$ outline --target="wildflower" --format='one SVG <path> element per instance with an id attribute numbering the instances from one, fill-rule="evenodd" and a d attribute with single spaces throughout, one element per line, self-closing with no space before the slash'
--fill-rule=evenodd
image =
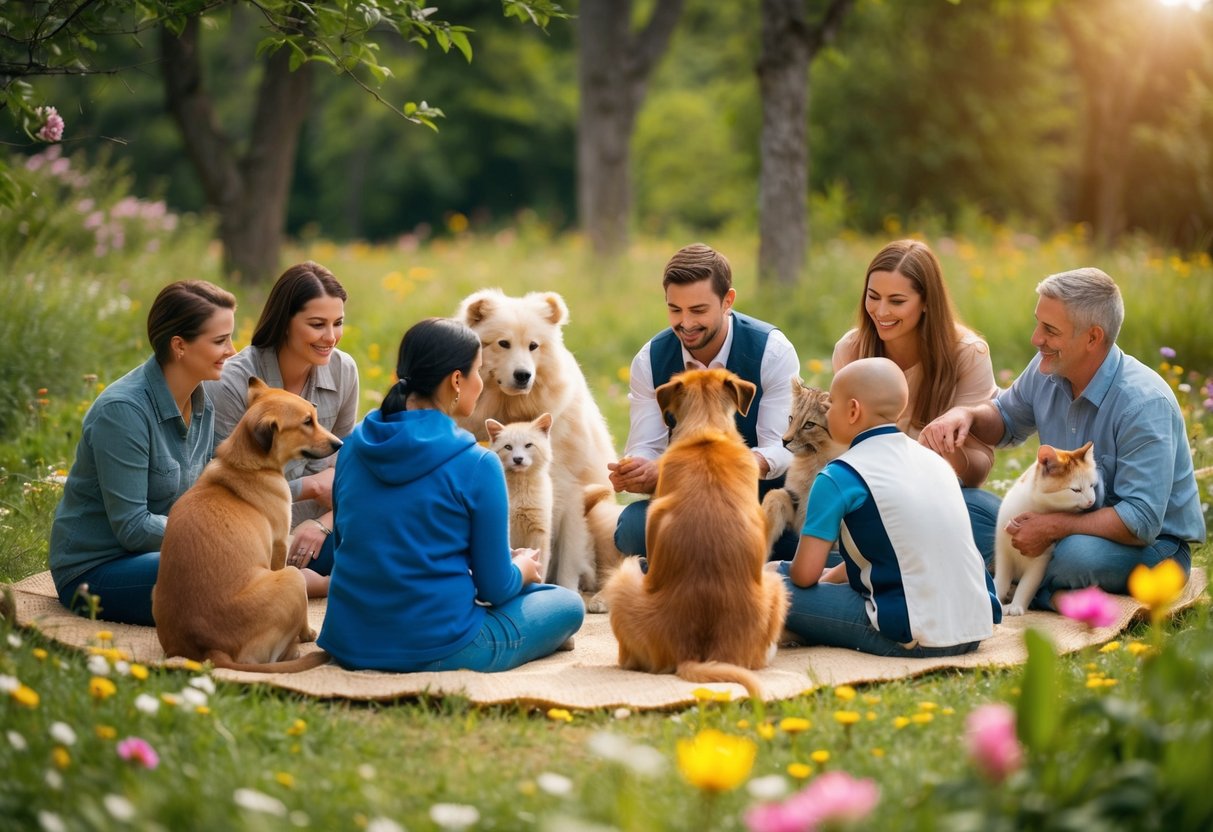
<path id="1" fill-rule="evenodd" d="M 433 822 L 444 829 L 461 830 L 473 825 L 479 821 L 480 813 L 474 806 L 458 804 L 438 803 L 430 807 L 429 816 Z"/>
<path id="2" fill-rule="evenodd" d="M 692 695 L 698 702 L 729 702 L 732 698 L 731 692 L 714 690 L 703 687 L 699 687 L 692 691 Z"/>
<path id="3" fill-rule="evenodd" d="M 362 763 L 356 769 L 356 773 L 364 780 L 371 780 L 375 778 L 377 772 L 374 766 L 368 763 Z"/>
<path id="4" fill-rule="evenodd" d="M 94 637 L 99 641 L 105 642 L 112 641 L 113 637 L 112 631 L 108 630 L 102 630 L 97 632 L 96 632 Z"/>
<path id="5" fill-rule="evenodd" d="M 932 712 L 918 712 L 910 717 L 911 722 L 920 725 L 930 723 L 935 718 Z"/>
<path id="6" fill-rule="evenodd" d="M 21 685 L 20 680 L 14 676 L 8 675 L 0 675 L 0 692 L 6 692 L 11 694 L 17 690 Z"/>
<path id="7" fill-rule="evenodd" d="M 1171 359 L 1175 358 L 1177 354 L 1173 348 L 1166 346 L 1164 346 L 1159 349 L 1159 352 L 1164 358 Z"/>
<path id="8" fill-rule="evenodd" d="M 17 704 L 27 708 L 33 709 L 38 707 L 40 700 L 38 693 L 27 685 L 21 684 L 18 687 L 11 691 L 10 696 Z"/>
<path id="9" fill-rule="evenodd" d="M 799 792 L 780 804 L 767 804 L 755 807 L 747 812 L 744 819 L 749 832 L 798 832 L 858 823 L 871 813 L 879 799 L 879 789 L 871 779 L 857 779 L 844 772 L 828 772 L 815 779 Z"/>
<path id="10" fill-rule="evenodd" d="M 118 743 L 115 750 L 122 760 L 136 764 L 150 770 L 156 768 L 159 763 L 158 754 L 148 742 L 138 737 L 128 737 Z"/>
<path id="11" fill-rule="evenodd" d="M 286 734 L 289 736 L 301 736 L 307 731 L 307 723 L 302 719 L 296 718 L 290 727 L 287 729 Z"/>
<path id="12" fill-rule="evenodd" d="M 808 719 L 796 717 L 786 717 L 779 722 L 779 729 L 786 733 L 794 735 L 808 730 L 812 727 L 812 723 Z"/>
<path id="13" fill-rule="evenodd" d="M 7 636 L 7 641 L 10 647 L 15 650 L 20 648 L 23 643 L 19 635 L 10 632 Z"/>
<path id="14" fill-rule="evenodd" d="M 1112 641 L 1107 643 L 1100 648 L 1099 652 L 1106 653 L 1114 652 L 1120 649 L 1121 645 L 1119 641 Z"/>
<path id="15" fill-rule="evenodd" d="M 37 813 L 38 822 L 43 832 L 67 832 L 67 827 L 63 820 L 56 814 L 52 812 L 40 809 Z"/>
<path id="16" fill-rule="evenodd" d="M 773 774 L 762 777 L 755 778 L 747 784 L 747 792 L 755 799 L 767 801 L 776 800 L 784 796 L 787 790 L 787 782 L 782 776 Z"/>
<path id="17" fill-rule="evenodd" d="M 149 676 L 149 669 L 144 665 L 136 663 L 130 665 L 129 670 L 131 676 L 140 681 L 145 681 Z"/>
<path id="18" fill-rule="evenodd" d="M 930 712 L 938 709 L 938 705 L 936 703 L 929 701 L 924 701 L 917 704 L 920 711 Z"/>
<path id="19" fill-rule="evenodd" d="M 1147 645 L 1138 641 L 1134 641 L 1126 645 L 1126 649 L 1133 655 L 1138 656 L 1152 649 Z"/>
<path id="20" fill-rule="evenodd" d="M 279 784 L 288 789 L 294 789 L 296 785 L 296 781 L 293 775 L 288 772 L 279 771 L 274 774 L 274 780 Z"/>
<path id="21" fill-rule="evenodd" d="M 971 712 L 966 720 L 966 738 L 969 756 L 985 776 L 995 783 L 1000 783 L 1021 766 L 1023 759 L 1023 750 L 1016 735 L 1016 719 L 1012 707 L 1002 703 L 993 703 L 980 706 Z"/>
<path id="22" fill-rule="evenodd" d="M 49 728 L 49 733 L 52 739 L 64 746 L 70 746 L 75 744 L 77 740 L 77 736 L 73 728 L 66 723 L 59 721 L 54 721 Z"/>
<path id="23" fill-rule="evenodd" d="M 572 780 L 565 776 L 551 772 L 542 772 L 536 779 L 536 783 L 540 789 L 549 794 L 556 796 L 565 796 L 572 793 L 574 784 Z"/>
<path id="24" fill-rule="evenodd" d="M 1097 586 L 1091 586 L 1084 589 L 1059 594 L 1056 603 L 1057 609 L 1062 615 L 1085 624 L 1089 628 L 1107 627 L 1114 623 L 1118 616 L 1118 607 L 1111 597 Z"/>
<path id="25" fill-rule="evenodd" d="M 812 767 L 804 763 L 794 762 L 787 765 L 787 771 L 790 776 L 796 779 L 801 780 L 808 778 L 812 772 Z"/>
<path id="26" fill-rule="evenodd" d="M 113 726 L 99 724 L 94 727 L 94 732 L 98 739 L 105 740 L 111 740 L 116 738 L 117 734 L 117 729 Z"/>
<path id="27" fill-rule="evenodd" d="M 145 693 L 141 693 L 135 698 L 134 705 L 137 710 L 144 714 L 153 715 L 157 713 L 160 705 L 160 701 L 154 697 Z"/>
<path id="28" fill-rule="evenodd" d="M 89 692 L 91 696 L 99 701 L 103 701 L 116 693 L 117 688 L 114 682 L 105 677 L 95 676 L 90 679 L 89 686 Z"/>
<path id="29" fill-rule="evenodd" d="M 645 777 L 655 777 L 663 773 L 666 767 L 666 759 L 658 750 L 646 745 L 639 745 L 634 747 L 625 762 L 626 767 L 638 776 Z"/>
<path id="30" fill-rule="evenodd" d="M 36 138 L 48 143 L 56 143 L 61 140 L 64 132 L 65 123 L 55 107 L 50 106 L 38 107 L 34 114 L 42 121 L 42 125 L 35 134 Z"/>
<path id="31" fill-rule="evenodd" d="M 62 746 L 56 746 L 52 749 L 51 756 L 52 761 L 56 768 L 63 770 L 70 766 L 71 758 L 69 752 Z"/>
<path id="32" fill-rule="evenodd" d="M 855 688 L 849 685 L 841 685 L 834 688 L 834 695 L 839 699 L 845 702 L 853 701 L 857 694 Z"/>
<path id="33" fill-rule="evenodd" d="M 108 676 L 110 669 L 110 662 L 106 657 L 98 653 L 89 656 L 87 663 L 87 667 L 90 673 L 94 676 L 101 677 Z"/>
<path id="34" fill-rule="evenodd" d="M 14 751 L 23 752 L 29 748 L 27 742 L 22 734 L 14 730 L 7 730 L 7 738 Z"/>
<path id="35" fill-rule="evenodd" d="M 365 832 L 405 832 L 405 828 L 392 819 L 379 816 L 368 820 L 365 828 Z"/>
<path id="36" fill-rule="evenodd" d="M 837 711 L 833 714 L 835 721 L 845 726 L 850 726 L 860 721 L 861 716 L 857 711 Z"/>
<path id="37" fill-rule="evenodd" d="M 199 672 L 203 670 L 203 665 L 195 660 L 186 659 L 182 664 L 183 668 L 192 672 Z"/>
<path id="38" fill-rule="evenodd" d="M 875 758 L 881 759 L 885 757 L 885 752 L 883 748 L 875 747 L 871 749 L 871 753 Z"/>
<path id="39" fill-rule="evenodd" d="M 280 800 L 250 788 L 239 788 L 233 794 L 233 802 L 238 806 L 246 810 L 281 817 L 285 817 L 287 813 L 286 807 Z"/>
<path id="40" fill-rule="evenodd" d="M 893 724 L 896 729 L 900 729 L 904 728 L 910 724 L 910 719 L 904 716 L 899 716 L 894 719 Z"/>
<path id="41" fill-rule="evenodd" d="M 829 761 L 831 756 L 829 750 L 819 749 L 814 751 L 810 754 L 810 758 L 815 762 L 822 765 Z"/>
<path id="42" fill-rule="evenodd" d="M 43 648 L 35 648 L 31 651 L 34 658 L 40 661 L 44 661 L 48 656 L 48 652 Z"/>
<path id="43" fill-rule="evenodd" d="M 1187 580 L 1185 573 L 1176 561 L 1169 559 L 1161 562 L 1153 568 L 1140 564 L 1130 573 L 1128 580 L 1128 588 L 1131 595 L 1141 603 L 1149 607 L 1154 618 L 1161 616 L 1181 594 Z"/>
<path id="44" fill-rule="evenodd" d="M 55 791 L 61 790 L 63 785 L 63 778 L 59 771 L 52 769 L 48 769 L 44 775 L 44 781 L 47 787 Z"/>
<path id="45" fill-rule="evenodd" d="M 573 715 L 566 709 L 562 708 L 550 708 L 546 714 L 547 718 L 554 721 L 573 722 Z"/>
<path id="46" fill-rule="evenodd" d="M 632 715 L 630 709 L 623 707 L 614 709 L 613 718 L 617 720 L 626 719 Z"/>
<path id="47" fill-rule="evenodd" d="M 757 751 L 755 744 L 747 738 L 729 735 L 714 729 L 703 730 L 693 738 L 680 740 L 677 745 L 677 757 L 679 769 L 688 782 L 700 789 L 711 792 L 729 791 L 738 787 L 749 776 Z"/>
<path id="48" fill-rule="evenodd" d="M 128 822 L 134 819 L 136 812 L 134 805 L 126 798 L 120 795 L 114 794 L 106 794 L 102 801 L 106 809 L 114 819 L 123 822 Z"/>
<path id="49" fill-rule="evenodd" d="M 775 726 L 770 723 L 763 722 L 756 727 L 756 732 L 760 738 L 769 741 L 774 738 L 776 731 Z"/>

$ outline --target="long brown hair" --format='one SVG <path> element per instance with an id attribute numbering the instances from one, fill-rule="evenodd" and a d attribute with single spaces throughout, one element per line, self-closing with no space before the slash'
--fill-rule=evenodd
<path id="1" fill-rule="evenodd" d="M 940 415 L 951 406 L 958 383 L 957 350 L 961 329 L 942 275 L 942 269 L 936 256 L 926 244 L 915 240 L 900 240 L 889 243 L 881 249 L 868 266 L 859 303 L 858 328 L 858 357 L 887 357 L 875 326 L 865 308 L 869 279 L 873 272 L 895 272 L 909 280 L 923 300 L 923 313 L 918 325 L 919 353 L 923 379 L 911 416 L 911 425 L 921 427 Z"/>
<path id="2" fill-rule="evenodd" d="M 327 268 L 312 261 L 306 261 L 290 267 L 283 272 L 272 287 L 252 336 L 251 343 L 254 347 L 279 350 L 287 340 L 291 318 L 314 298 L 325 296 L 347 301 L 347 294 L 341 284 Z"/>

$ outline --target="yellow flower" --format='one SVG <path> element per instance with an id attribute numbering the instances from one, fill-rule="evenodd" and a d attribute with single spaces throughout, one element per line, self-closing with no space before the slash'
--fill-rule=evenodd
<path id="1" fill-rule="evenodd" d="M 893 724 L 896 729 L 901 729 L 909 725 L 910 721 L 908 717 L 903 716 L 899 716 L 894 719 Z"/>
<path id="2" fill-rule="evenodd" d="M 822 360 L 815 358 L 810 360 L 805 364 L 810 374 L 818 374 L 824 371 L 824 364 Z"/>
<path id="3" fill-rule="evenodd" d="M 857 694 L 855 689 L 849 685 L 841 685 L 834 688 L 834 693 L 837 698 L 845 702 L 849 702 L 855 698 Z"/>
<path id="4" fill-rule="evenodd" d="M 104 700 L 115 694 L 117 690 L 116 685 L 109 678 L 95 676 L 90 679 L 89 686 L 89 692 L 91 696 L 98 700 Z"/>
<path id="5" fill-rule="evenodd" d="M 845 726 L 852 725 L 860 721 L 861 717 L 860 713 L 853 711 L 841 710 L 834 712 L 834 719 L 839 723 Z"/>
<path id="6" fill-rule="evenodd" d="M 143 681 L 149 677 L 149 671 L 147 667 L 138 663 L 130 665 L 130 672 L 131 676 L 138 680 Z"/>
<path id="7" fill-rule="evenodd" d="M 692 690 L 692 695 L 698 702 L 727 702 L 731 701 L 731 693 L 727 691 L 717 691 L 702 687 Z"/>
<path id="8" fill-rule="evenodd" d="M 274 775 L 274 780 L 281 785 L 289 789 L 294 789 L 296 784 L 295 778 L 290 773 L 278 771 Z"/>
<path id="9" fill-rule="evenodd" d="M 885 755 L 885 751 L 881 748 L 872 748 L 871 751 L 872 755 L 878 758 L 883 758 Z"/>
<path id="10" fill-rule="evenodd" d="M 301 736 L 307 731 L 307 723 L 302 719 L 297 718 L 287 730 L 286 732 L 288 736 Z"/>
<path id="11" fill-rule="evenodd" d="M 95 633 L 95 638 L 100 641 L 112 641 L 113 637 L 112 631 L 106 630 L 102 630 Z"/>
<path id="12" fill-rule="evenodd" d="M 71 758 L 69 752 L 62 746 L 55 746 L 51 753 L 52 761 L 56 768 L 63 770 L 70 766 Z"/>
<path id="13" fill-rule="evenodd" d="M 547 718 L 554 721 L 573 722 L 573 715 L 566 709 L 562 708 L 552 708 L 547 711 Z"/>
<path id="14" fill-rule="evenodd" d="M 617 378 L 620 382 L 627 383 L 630 381 L 630 366 L 620 366 L 617 370 L 616 374 Z"/>
<path id="15" fill-rule="evenodd" d="M 1119 641 L 1111 641 L 1101 647 L 1099 652 L 1106 653 L 1114 652 L 1120 649 L 1121 645 Z"/>
<path id="16" fill-rule="evenodd" d="M 804 779 L 810 776 L 812 772 L 812 767 L 806 764 L 793 762 L 787 766 L 787 773 L 792 777 L 796 779 Z"/>
<path id="17" fill-rule="evenodd" d="M 1102 680 L 1097 677 L 1091 677 L 1093 678 L 1088 678 L 1085 684 L 1085 688 L 1092 689 L 1099 688 L 1103 686 Z"/>
<path id="18" fill-rule="evenodd" d="M 200 715 L 209 715 L 211 711 L 210 707 L 205 705 L 199 705 L 195 707 L 195 712 Z"/>
<path id="19" fill-rule="evenodd" d="M 110 740 L 115 739 L 117 735 L 117 731 L 115 727 L 107 725 L 97 725 L 94 729 L 96 736 L 102 740 Z"/>
<path id="20" fill-rule="evenodd" d="M 1168 608 L 1179 596 L 1182 592 L 1187 580 L 1185 573 L 1176 561 L 1169 559 L 1163 561 L 1152 569 L 1142 564 L 1134 568 L 1128 579 L 1128 587 L 1130 594 L 1156 614 Z"/>
<path id="21" fill-rule="evenodd" d="M 764 722 L 757 726 L 756 731 L 761 738 L 768 741 L 773 739 L 776 733 L 776 727 L 770 723 Z"/>
<path id="22" fill-rule="evenodd" d="M 809 730 L 813 726 L 808 719 L 796 717 L 786 717 L 780 721 L 779 726 L 780 730 L 792 735 Z"/>
<path id="23" fill-rule="evenodd" d="M 867 711 L 865 716 L 868 721 L 874 721 L 879 717 L 875 711 Z"/>
<path id="24" fill-rule="evenodd" d="M 756 744 L 747 738 L 726 734 L 714 729 L 703 730 L 693 738 L 680 740 L 677 745 L 677 755 L 678 767 L 686 780 L 697 788 L 711 792 L 729 791 L 736 788 L 749 777 L 756 754 Z"/>
<path id="25" fill-rule="evenodd" d="M 953 707 L 946 706 L 941 710 L 941 714 L 946 715 L 953 715 L 955 712 Z"/>
<path id="26" fill-rule="evenodd" d="M 34 648 L 31 652 L 36 659 L 40 661 L 44 661 L 48 656 L 48 652 L 43 648 Z"/>
<path id="27" fill-rule="evenodd" d="M 829 750 L 819 749 L 812 752 L 810 756 L 812 760 L 820 765 L 823 765 L 830 760 L 831 756 Z"/>
<path id="28" fill-rule="evenodd" d="M 10 693 L 11 698 L 21 706 L 32 709 L 38 707 L 40 700 L 39 694 L 34 690 L 25 684 L 21 684 Z"/>
<path id="29" fill-rule="evenodd" d="M 744 730 L 748 729 L 750 726 L 749 720 L 745 719 L 740 719 L 736 724 L 737 728 Z"/>
<path id="30" fill-rule="evenodd" d="M 938 709 L 938 705 L 936 703 L 929 701 L 920 702 L 918 706 L 920 711 L 926 711 L 930 712 Z"/>
<path id="31" fill-rule="evenodd" d="M 1150 646 L 1138 641 L 1132 641 L 1125 647 L 1129 652 L 1135 656 L 1141 655 L 1143 653 L 1150 651 Z"/>
<path id="32" fill-rule="evenodd" d="M 183 667 L 187 670 L 194 672 L 198 672 L 203 670 L 203 665 L 197 661 L 188 659 L 183 662 Z"/>
<path id="33" fill-rule="evenodd" d="M 934 720 L 934 715 L 929 712 L 918 712 L 910 718 L 913 723 L 918 724 L 926 724 Z"/>

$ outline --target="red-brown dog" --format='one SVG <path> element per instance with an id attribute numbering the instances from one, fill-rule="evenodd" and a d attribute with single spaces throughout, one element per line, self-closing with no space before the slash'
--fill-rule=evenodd
<path id="1" fill-rule="evenodd" d="M 736 428 L 733 414 L 746 413 L 755 393 L 754 385 L 723 369 L 682 372 L 656 390 L 658 405 L 677 420 L 671 444 L 661 458 L 657 486 L 648 512 L 646 531 L 648 572 L 642 573 L 638 559 L 627 558 L 605 586 L 611 625 L 619 644 L 619 664 L 625 668 L 657 673 L 675 672 L 679 677 L 696 682 L 731 681 L 743 685 L 752 698 L 762 700 L 762 690 L 752 669 L 765 667 L 773 657 L 789 603 L 784 584 L 777 574 L 765 571 L 767 522 L 757 498 L 758 465 Z"/>

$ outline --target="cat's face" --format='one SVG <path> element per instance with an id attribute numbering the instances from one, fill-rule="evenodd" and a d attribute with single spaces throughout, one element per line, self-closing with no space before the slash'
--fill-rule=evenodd
<path id="1" fill-rule="evenodd" d="M 527 471 L 546 467 L 551 462 L 550 417 L 545 428 L 537 419 L 533 422 L 517 422 L 504 425 L 489 426 L 490 442 L 490 449 L 497 454 L 506 473 L 523 473 Z"/>
<path id="2" fill-rule="evenodd" d="M 827 416 L 829 405 L 829 395 L 826 391 L 804 385 L 799 379 L 792 379 L 792 406 L 788 428 L 782 438 L 784 446 L 795 455 L 814 454 L 833 446 L 827 426 Z"/>
<path id="3" fill-rule="evenodd" d="M 1095 504 L 1099 476 L 1094 456 L 1093 443 L 1089 442 L 1074 451 L 1057 450 L 1047 445 L 1041 447 L 1038 454 L 1037 467 L 1036 489 L 1052 510 L 1075 512 L 1087 510 Z"/>

